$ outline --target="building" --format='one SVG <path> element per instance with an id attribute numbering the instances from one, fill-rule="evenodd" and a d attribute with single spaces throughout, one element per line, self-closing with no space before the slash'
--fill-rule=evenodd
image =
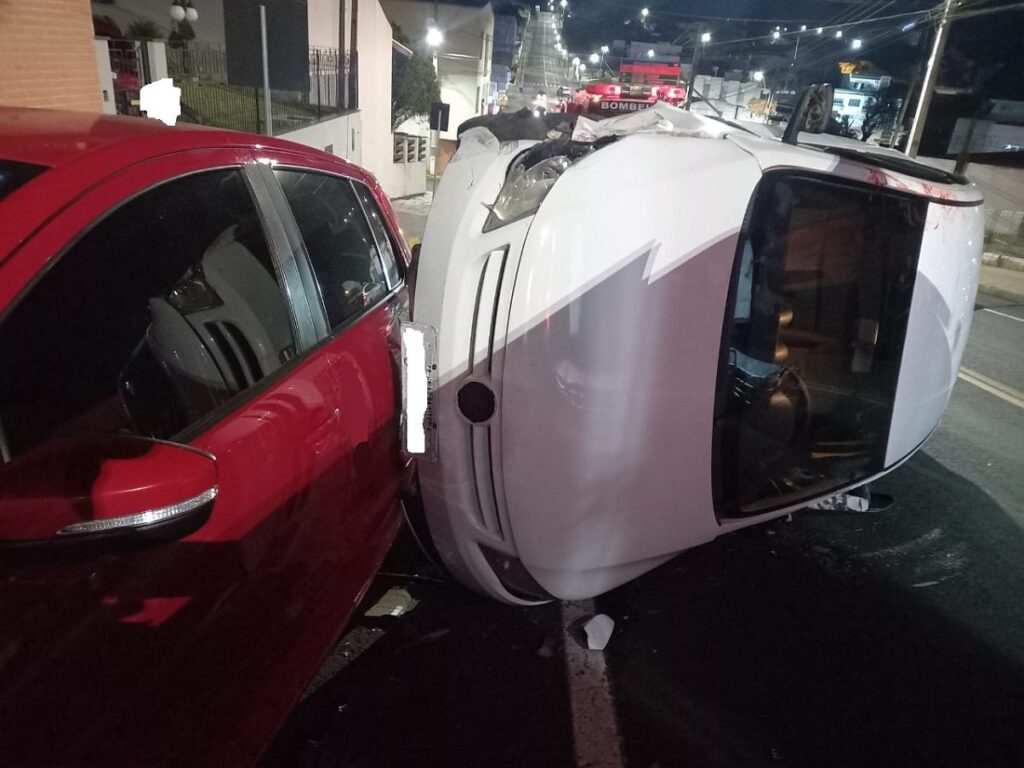
<path id="1" fill-rule="evenodd" d="M 373 172 L 391 196 L 414 194 L 425 190 L 425 153 L 406 151 L 407 137 L 394 137 L 391 128 L 392 31 L 379 0 L 292 0 L 286 3 L 267 3 L 271 128 L 266 126 L 258 0 L 95 0 L 35 0 L 6 6 L 0 30 L 0 104 L 139 114 L 139 89 L 146 83 L 170 76 L 182 90 L 182 121 L 275 135 L 322 149 L 361 165 Z M 179 23 L 171 13 L 184 8 L 190 6 L 190 14 Z"/>
<path id="2" fill-rule="evenodd" d="M 442 101 L 450 105 L 448 129 L 440 134 L 442 154 L 447 155 L 454 149 L 457 127 L 466 120 L 485 113 L 492 95 L 491 74 L 495 19 L 489 0 L 461 0 L 457 2 L 431 2 L 427 0 L 381 0 L 386 15 L 414 45 L 426 47 L 427 30 L 434 27 L 442 33 L 443 41 L 436 49 L 436 61 Z"/>

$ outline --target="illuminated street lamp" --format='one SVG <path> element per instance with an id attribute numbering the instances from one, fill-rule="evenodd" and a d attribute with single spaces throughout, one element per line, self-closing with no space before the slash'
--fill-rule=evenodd
<path id="1" fill-rule="evenodd" d="M 568 5 L 568 0 L 560 0 L 560 4 L 559 2 L 560 7 L 564 10 Z"/>
<path id="2" fill-rule="evenodd" d="M 819 27 L 816 29 L 816 33 L 820 35 L 821 34 L 823 33 L 823 28 L 821 27 Z"/>
<path id="3" fill-rule="evenodd" d="M 780 31 L 776 30 L 772 33 L 773 40 L 779 40 L 781 35 Z"/>
<path id="4" fill-rule="evenodd" d="M 610 51 L 609 46 L 605 45 L 601 45 L 603 46 L 600 46 L 600 50 L 601 54 L 606 54 Z"/>
<path id="5" fill-rule="evenodd" d="M 759 82 L 764 82 L 764 71 L 756 71 L 752 74 L 754 81 Z"/>
<path id="6" fill-rule="evenodd" d="M 193 6 L 192 0 L 174 0 L 169 10 L 172 20 L 177 23 L 186 20 L 191 23 L 197 22 L 199 16 L 198 12 Z"/>
<path id="7" fill-rule="evenodd" d="M 843 31 L 841 30 L 837 30 L 835 34 L 835 38 L 840 40 L 843 36 Z"/>
<path id="8" fill-rule="evenodd" d="M 574 67 L 579 67 L 581 62 L 580 61 L 579 57 L 574 57 L 571 62 Z"/>
<path id="9" fill-rule="evenodd" d="M 443 42 L 443 33 L 436 27 L 431 27 L 427 29 L 426 40 L 427 45 L 433 48 L 440 46 Z"/>
<path id="10" fill-rule="evenodd" d="M 710 32 L 704 32 L 701 36 L 701 43 L 706 44 L 711 42 L 712 36 Z"/>
<path id="11" fill-rule="evenodd" d="M 807 30 L 807 26 L 805 25 L 801 25 L 800 30 L 802 32 Z"/>
<path id="12" fill-rule="evenodd" d="M 647 53 L 647 57 L 652 59 L 655 55 L 655 53 L 654 49 L 648 49 Z"/>
<path id="13" fill-rule="evenodd" d="M 598 64 L 600 60 L 600 56 L 596 53 L 591 53 L 589 57 L 589 62 L 592 64 Z"/>
<path id="14" fill-rule="evenodd" d="M 645 7 L 641 9 L 640 14 L 642 19 L 646 20 L 649 14 L 649 9 Z"/>
<path id="15" fill-rule="evenodd" d="M 851 42 L 851 47 L 853 50 L 857 50 L 861 49 L 862 45 L 862 39 L 853 39 Z"/>

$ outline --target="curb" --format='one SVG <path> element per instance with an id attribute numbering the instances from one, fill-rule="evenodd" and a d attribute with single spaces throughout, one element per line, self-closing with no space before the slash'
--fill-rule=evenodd
<path id="1" fill-rule="evenodd" d="M 987 295 L 1015 303 L 1020 303 L 1024 304 L 1024 293 L 1019 293 L 996 285 L 981 283 L 980 281 L 978 291 Z"/>
<path id="2" fill-rule="evenodd" d="M 1018 271 L 1024 271 L 1024 258 L 989 252 L 985 252 L 982 256 L 982 263 L 986 266 L 990 266 Z"/>

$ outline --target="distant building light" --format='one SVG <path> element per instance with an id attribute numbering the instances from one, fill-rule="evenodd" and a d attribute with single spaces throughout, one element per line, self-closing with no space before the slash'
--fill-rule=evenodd
<path id="1" fill-rule="evenodd" d="M 652 58 L 656 55 L 654 49 L 648 49 L 647 54 L 646 54 L 648 58 Z"/>

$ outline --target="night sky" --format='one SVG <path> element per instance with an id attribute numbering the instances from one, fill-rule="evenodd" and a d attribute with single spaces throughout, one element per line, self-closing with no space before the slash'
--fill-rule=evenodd
<path id="1" fill-rule="evenodd" d="M 903 31 L 902 27 L 915 19 L 913 15 L 871 22 L 871 18 L 924 11 L 935 6 L 937 1 L 897 0 L 650 0 L 646 3 L 654 29 L 646 32 L 639 25 L 639 10 L 644 3 L 615 0 L 570 0 L 571 18 L 566 20 L 565 34 L 573 51 L 587 52 L 614 39 L 664 41 L 682 38 L 684 59 L 688 57 L 688 43 L 697 29 L 711 30 L 715 44 L 708 49 L 704 62 L 712 64 L 718 57 L 724 67 L 748 65 L 752 68 L 767 69 L 792 60 L 793 36 L 771 45 L 769 36 L 776 25 L 787 27 L 792 34 L 804 23 L 813 31 L 802 36 L 797 58 L 800 79 L 805 83 L 823 78 L 835 71 L 838 60 L 866 60 L 898 80 L 908 80 L 932 45 L 927 22 L 919 21 L 914 29 Z M 939 85 L 967 87 L 984 80 L 991 98 L 1024 99 L 1024 7 L 992 15 L 955 21 L 952 29 Z M 959 8 L 964 11 L 1014 5 L 1019 0 L 962 0 Z M 815 27 L 858 21 L 844 28 L 844 41 L 837 41 L 829 30 L 820 37 L 813 34 Z M 847 42 L 856 37 L 863 39 L 863 48 L 854 55 Z"/>

